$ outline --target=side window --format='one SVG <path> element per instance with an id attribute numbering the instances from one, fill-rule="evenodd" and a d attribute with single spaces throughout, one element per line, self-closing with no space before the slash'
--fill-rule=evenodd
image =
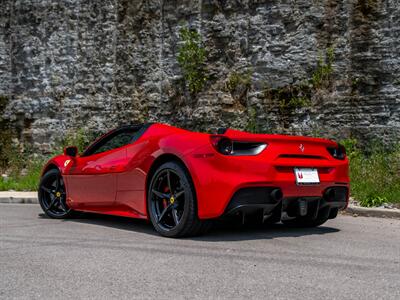
<path id="1" fill-rule="evenodd" d="M 90 155 L 104 152 L 124 146 L 131 142 L 133 138 L 135 135 L 136 131 L 132 130 L 130 131 L 125 131 L 117 134 L 103 144 L 98 148 L 93 151 Z"/>

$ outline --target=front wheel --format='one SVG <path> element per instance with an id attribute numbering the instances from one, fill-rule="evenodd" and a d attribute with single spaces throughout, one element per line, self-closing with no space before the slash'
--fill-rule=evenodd
<path id="1" fill-rule="evenodd" d="M 46 215 L 52 218 L 61 219 L 66 218 L 71 216 L 73 212 L 66 203 L 66 191 L 63 179 L 59 171 L 60 170 L 52 169 L 45 173 L 41 179 L 39 186 L 38 197 L 41 207 Z"/>
<path id="2" fill-rule="evenodd" d="M 149 187 L 147 201 L 150 219 L 155 229 L 162 235 L 168 237 L 180 237 L 197 235 L 206 231 L 210 225 L 210 221 L 199 221 L 197 214 L 197 208 L 194 188 L 190 176 L 184 167 L 180 163 L 174 162 L 166 162 L 157 169 L 152 178 Z"/>

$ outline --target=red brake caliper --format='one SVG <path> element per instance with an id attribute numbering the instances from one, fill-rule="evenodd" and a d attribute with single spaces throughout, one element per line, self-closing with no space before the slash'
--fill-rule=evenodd
<path id="1" fill-rule="evenodd" d="M 168 200 L 167 199 L 163 199 L 163 206 L 165 209 L 168 205 Z M 166 186 L 165 188 L 164 186 L 164 193 L 168 192 L 169 190 L 170 189 Z"/>

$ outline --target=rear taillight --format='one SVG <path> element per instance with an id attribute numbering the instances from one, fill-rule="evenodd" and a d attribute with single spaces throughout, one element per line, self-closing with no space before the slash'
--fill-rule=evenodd
<path id="1" fill-rule="evenodd" d="M 346 151 L 344 146 L 340 144 L 339 143 L 337 147 L 327 147 L 328 152 L 336 159 L 343 160 L 346 158 Z"/>
<path id="2" fill-rule="evenodd" d="M 247 155 L 256 155 L 260 153 L 267 147 L 266 143 L 255 142 L 241 141 L 233 141 L 229 138 L 225 136 L 219 135 L 214 135 L 209 138 L 211 138 L 211 142 L 214 148 L 218 152 L 224 155 L 242 156 Z"/>

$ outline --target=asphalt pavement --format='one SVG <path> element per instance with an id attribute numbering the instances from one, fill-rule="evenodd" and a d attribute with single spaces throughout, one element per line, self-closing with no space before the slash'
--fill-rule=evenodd
<path id="1" fill-rule="evenodd" d="M 97 215 L 84 215 L 78 219 L 66 220 L 54 220 L 46 218 L 37 204 L 0 204 L 0 299 L 117 299 L 179 299 L 183 298 L 214 299 L 312 299 L 400 299 L 400 220 L 345 216 L 340 216 L 318 228 L 306 229 L 292 229 L 279 225 L 264 229 L 239 228 L 220 224 L 205 236 L 178 240 L 160 237 L 147 222 L 137 220 Z"/>

